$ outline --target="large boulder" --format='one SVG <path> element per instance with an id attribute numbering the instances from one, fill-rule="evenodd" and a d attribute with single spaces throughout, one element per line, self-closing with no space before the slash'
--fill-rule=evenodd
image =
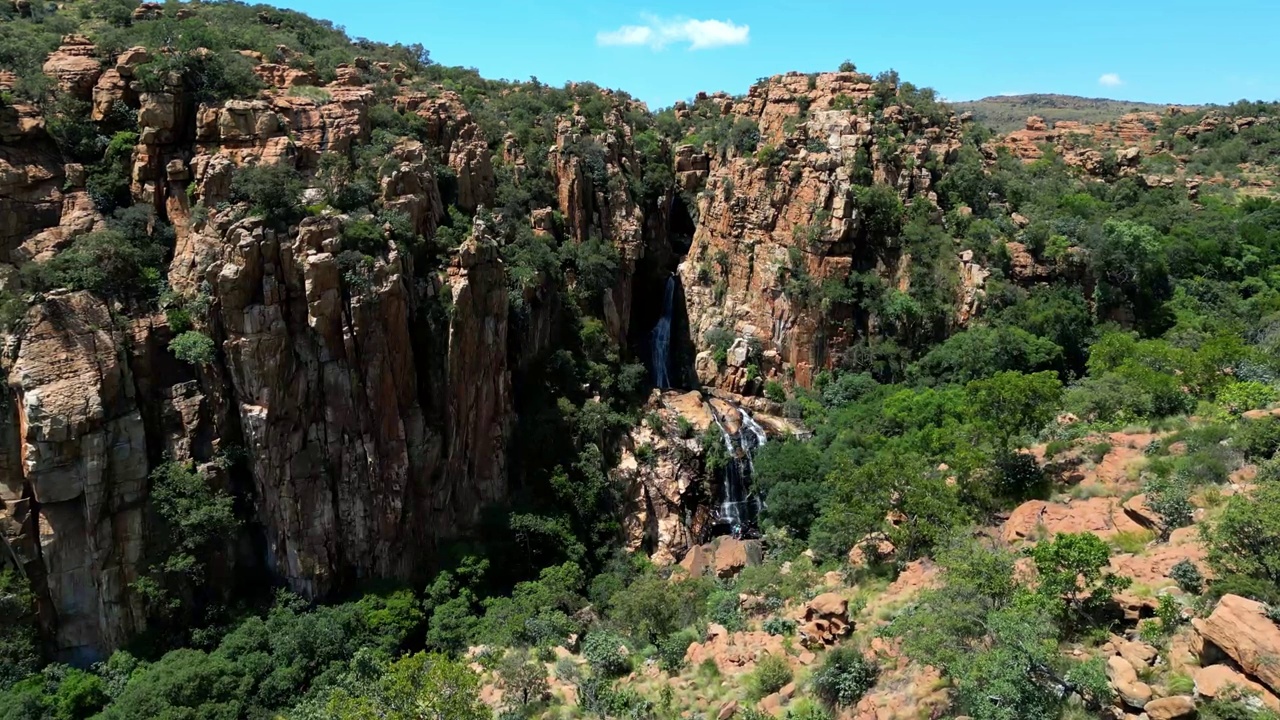
<path id="1" fill-rule="evenodd" d="M 1151 701 L 1153 694 L 1151 687 L 1138 679 L 1137 673 L 1133 665 L 1120 656 L 1112 656 L 1107 660 L 1106 673 L 1108 678 L 1118 697 L 1127 705 L 1134 708 L 1142 708 Z"/>
<path id="2" fill-rule="evenodd" d="M 1214 611 L 1208 618 L 1193 620 L 1193 627 L 1205 641 L 1220 649 L 1247 673 L 1255 677 L 1274 692 L 1280 689 L 1280 628 L 1266 616 L 1265 606 L 1261 603 L 1238 596 L 1229 594 L 1222 597 Z"/>
<path id="3" fill-rule="evenodd" d="M 1280 711 L 1280 700 L 1263 686 L 1251 680 L 1230 666 L 1223 664 L 1216 664 L 1194 670 L 1195 693 L 1199 697 L 1210 700 L 1221 698 L 1228 699 L 1236 694 L 1245 693 L 1256 695 L 1266 706 L 1274 711 Z"/>
<path id="4" fill-rule="evenodd" d="M 1179 720 L 1196 716 L 1196 705 L 1192 697 L 1182 695 L 1162 698 L 1150 701 L 1145 705 L 1144 710 L 1151 720 Z"/>
<path id="5" fill-rule="evenodd" d="M 842 637 L 849 634 L 852 628 L 848 614 L 848 602 L 846 598 L 836 593 L 824 593 L 814 598 L 805 604 L 798 619 L 797 633 L 804 645 L 811 647 L 820 647 L 833 645 Z"/>
<path id="6" fill-rule="evenodd" d="M 63 37 L 61 46 L 51 54 L 43 66 L 43 72 L 55 80 L 60 89 L 83 100 L 91 99 L 94 87 L 102 73 L 102 64 L 95 56 L 98 50 L 86 36 L 73 34 Z"/>
<path id="7" fill-rule="evenodd" d="M 759 564 L 759 559 L 752 563 L 748 546 L 750 541 L 741 541 L 737 538 L 727 537 L 720 540 L 716 547 L 716 575 L 720 578 L 731 578 L 740 573 L 746 566 Z"/>

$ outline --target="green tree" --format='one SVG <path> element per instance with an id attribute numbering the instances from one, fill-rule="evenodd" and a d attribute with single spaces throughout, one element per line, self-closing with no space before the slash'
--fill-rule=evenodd
<path id="1" fill-rule="evenodd" d="M 286 164 L 244 166 L 233 175 L 231 189 L 232 201 L 249 203 L 251 212 L 262 216 L 270 224 L 283 225 L 296 221 L 301 215 L 301 198 L 304 187 L 298 171 Z"/>
<path id="2" fill-rule="evenodd" d="M 967 390 L 974 422 L 992 432 L 998 440 L 1002 452 L 1009 453 L 1018 447 L 1018 438 L 1037 432 L 1054 417 L 1062 392 L 1062 385 L 1053 372 L 1042 372 L 1028 375 L 1017 372 L 1002 372 L 988 379 L 969 382 Z"/>
<path id="3" fill-rule="evenodd" d="M 1103 226 L 1103 233 L 1095 237 L 1089 248 L 1090 267 L 1098 281 L 1096 295 L 1098 312 L 1103 316 L 1117 310 L 1127 311 L 1133 319 L 1150 331 L 1162 330 L 1167 324 L 1162 305 L 1171 295 L 1171 288 L 1161 235 L 1153 227 L 1126 220 L 1107 220 Z"/>
<path id="4" fill-rule="evenodd" d="M 911 374 L 934 383 L 965 383 L 1007 371 L 1034 372 L 1054 369 L 1061 366 L 1063 361 L 1063 349 L 1050 340 L 1036 336 L 1020 328 L 1004 326 L 995 328 L 980 326 L 954 335 L 933 349 L 911 368 Z"/>
<path id="5" fill-rule="evenodd" d="M 876 683 L 879 673 L 879 668 L 874 662 L 867 660 L 857 648 L 846 646 L 834 648 L 825 658 L 823 663 L 815 672 L 811 681 L 816 696 L 830 708 L 846 708 L 855 706 Z"/>
<path id="6" fill-rule="evenodd" d="M 775 524 L 789 529 L 795 537 L 805 537 L 818 514 L 825 493 L 821 471 L 821 459 L 811 444 L 794 440 L 767 444 L 760 449 L 754 459 L 753 485 L 767 502 L 764 516 Z"/>
<path id="7" fill-rule="evenodd" d="M 420 653 L 403 657 L 388 666 L 372 688 L 362 688 L 354 692 L 344 689 L 335 692 L 328 700 L 325 710 L 327 720 L 491 720 L 492 714 L 479 698 L 480 678 L 465 665 L 444 655 Z"/>
<path id="8" fill-rule="evenodd" d="M 506 696 L 519 706 L 523 707 L 539 700 L 549 690 L 545 667 L 526 651 L 518 650 L 508 653 L 499 664 L 498 675 Z"/>
<path id="9" fill-rule="evenodd" d="M 7 687 L 36 671 L 39 665 L 39 655 L 36 644 L 35 620 L 35 600 L 25 579 L 13 570 L 3 568 L 0 572 L 0 687 Z"/>
<path id="10" fill-rule="evenodd" d="M 178 360 L 195 365 L 206 365 L 212 362 L 216 356 L 216 346 L 213 340 L 204 333 L 193 330 L 189 330 L 176 336 L 170 343 L 170 350 Z"/>
<path id="11" fill-rule="evenodd" d="M 1060 533 L 1051 541 L 1038 543 L 1031 552 L 1038 573 L 1040 594 L 1053 606 L 1057 605 L 1064 620 L 1070 625 L 1092 618 L 1093 612 L 1109 603 L 1115 591 L 1125 589 L 1130 580 L 1106 571 L 1112 550 L 1105 542 L 1091 532 L 1077 533 Z"/>
<path id="12" fill-rule="evenodd" d="M 1241 576 L 1265 582 L 1274 588 L 1280 585 L 1280 484 L 1266 483 L 1259 486 L 1252 495 L 1237 495 L 1230 498 L 1218 520 L 1206 526 L 1205 537 L 1208 548 L 1208 562 L 1218 577 Z"/>
<path id="13" fill-rule="evenodd" d="M 245 700 L 254 681 L 226 657 L 182 648 L 166 654 L 160 661 L 136 671 L 120 695 L 99 715 L 99 720 L 132 720 L 145 717 L 164 718 L 208 718 L 212 720 L 237 720 L 245 712 Z"/>
<path id="14" fill-rule="evenodd" d="M 1014 579 L 1015 555 L 1004 548 L 988 546 L 975 540 L 963 540 L 947 547 L 937 558 L 944 570 L 942 587 L 922 593 L 915 604 L 899 615 L 886 630 L 889 635 L 901 638 L 903 651 L 914 661 L 936 667 L 953 682 L 956 713 L 995 720 L 1056 720 L 1068 695 L 1080 695 L 1090 707 L 1098 708 L 1106 698 L 1099 697 L 1097 684 L 1079 682 L 1070 668 L 1063 670 L 1058 652 L 1056 619 L 1044 597 L 1021 587 Z"/>
<path id="15" fill-rule="evenodd" d="M 660 637 L 666 636 L 696 620 L 696 609 L 704 605 L 710 590 L 709 584 L 700 579 L 670 581 L 654 573 L 647 573 L 613 596 L 609 613 L 610 619 L 631 636 L 642 638 L 649 643 L 657 643 Z"/>

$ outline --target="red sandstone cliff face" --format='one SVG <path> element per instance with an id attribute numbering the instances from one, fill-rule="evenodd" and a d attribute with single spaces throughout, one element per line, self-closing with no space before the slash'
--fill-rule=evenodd
<path id="1" fill-rule="evenodd" d="M 778 375 L 790 367 L 796 382 L 806 384 L 854 339 L 835 332 L 828 310 L 788 294 L 784 282 L 796 261 L 818 286 L 830 279 L 843 282 L 865 253 L 866 220 L 855 203 L 856 173 L 868 173 L 871 180 L 892 187 L 904 201 L 917 197 L 931 198 L 933 178 L 925 166 L 931 157 L 947 163 L 959 148 L 960 122 L 953 117 L 939 127 L 907 108 L 891 104 L 877 117 L 857 104 L 873 96 L 873 86 L 857 73 L 825 73 L 813 78 L 799 74 L 778 76 L 756 86 L 730 112 L 757 120 L 763 143 L 786 150 L 780 163 L 735 155 L 711 160 L 705 185 L 698 196 L 698 226 L 687 258 L 678 269 L 687 299 L 692 341 L 705 353 L 705 331 L 718 326 L 761 341 L 767 354 L 761 372 Z M 699 380 L 735 391 L 745 390 L 745 369 L 716 368 L 706 353 L 698 358 Z M 903 286 L 909 264 L 908 256 L 877 258 L 874 270 L 892 286 Z M 679 148 L 677 154 L 691 169 L 699 164 L 690 148 Z M 885 130 L 895 126 L 906 140 L 894 143 Z M 853 109 L 830 109 L 838 100 Z"/>
<path id="2" fill-rule="evenodd" d="M 151 58 L 142 47 L 108 58 L 82 38 L 72 37 L 50 59 L 45 69 L 64 90 L 91 102 L 93 119 L 101 121 L 124 108 L 136 111 L 138 139 L 129 170 L 133 201 L 149 205 L 173 224 L 177 240 L 166 278 L 174 294 L 208 304 L 196 327 L 215 341 L 216 360 L 199 368 L 178 361 L 167 348 L 174 335 L 163 314 L 109 304 L 87 293 L 54 293 L 36 303 L 16 333 L 4 361 L 13 400 L 0 416 L 0 531 L 37 590 L 43 622 L 60 658 L 96 659 L 146 626 L 143 600 L 129 585 L 147 573 L 149 474 L 160 461 L 195 462 L 216 485 L 229 482 L 218 459 L 241 452 L 247 459 L 250 512 L 265 541 L 256 559 L 229 547 L 226 562 L 262 563 L 297 592 L 319 597 L 359 578 L 416 578 L 430 568 L 437 543 L 468 531 L 484 506 L 507 499 L 515 416 L 513 382 L 520 366 L 553 346 L 556 294 L 530 289 L 518 338 L 509 319 L 508 277 L 496 241 L 482 221 L 439 271 L 416 273 L 411 252 L 394 244 L 352 284 L 337 261 L 345 217 L 328 213 L 287 229 L 270 226 L 228 203 L 235 169 L 250 164 L 288 164 L 310 177 L 324 152 L 345 152 L 370 137 L 371 76 L 402 83 L 405 73 L 384 64 L 339 67 L 335 83 L 301 94 L 291 89 L 316 84 L 312 73 L 251 58 L 269 88 L 253 98 L 198 105 L 185 96 L 180 80 L 146 93 L 134 82 L 135 68 Z M 561 118 L 549 166 L 569 241 L 603 237 L 620 250 L 619 282 L 604 298 L 607 329 L 625 343 L 632 312 L 634 266 L 646 251 L 646 219 L 623 176 L 638 171 L 624 105 L 606 114 L 604 132 L 592 132 L 578 115 Z M 62 163 L 37 107 L 0 107 L 0 283 L 21 293 L 16 266 L 52 255 L 105 222 L 84 191 L 84 169 Z M 436 167 L 451 170 L 457 205 L 470 212 L 495 202 L 494 161 L 484 135 L 456 93 L 404 91 L 393 103 L 428 120 L 427 143 L 403 141 L 380 170 L 378 203 L 406 215 L 417 233 L 431 237 L 446 214 Z M 576 147 L 586 141 L 603 149 L 603 168 L 587 168 Z M 550 207 L 530 219 L 536 232 L 551 232 Z M 523 151 L 509 138 L 503 156 L 515 166 Z"/>

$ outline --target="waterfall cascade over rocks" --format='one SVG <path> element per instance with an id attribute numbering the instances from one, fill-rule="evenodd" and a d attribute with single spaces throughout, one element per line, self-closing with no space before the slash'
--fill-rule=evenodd
<path id="1" fill-rule="evenodd" d="M 731 433 L 722 418 L 713 409 L 713 418 L 721 433 L 727 455 L 716 524 L 720 528 L 736 536 L 754 532 L 761 507 L 759 497 L 750 491 L 750 481 L 754 470 L 753 457 L 758 449 L 768 441 L 763 429 L 745 409 L 737 408 L 740 416 L 740 425 L 736 433 Z"/>
<path id="2" fill-rule="evenodd" d="M 662 315 L 652 332 L 652 340 L 651 369 L 656 387 L 660 389 L 669 389 L 671 385 L 669 374 L 669 353 L 676 280 L 674 274 L 667 279 L 665 290 L 665 295 Z"/>

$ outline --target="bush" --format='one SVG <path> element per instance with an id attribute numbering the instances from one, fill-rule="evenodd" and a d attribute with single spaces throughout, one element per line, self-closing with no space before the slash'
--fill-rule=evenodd
<path id="1" fill-rule="evenodd" d="M 657 644 L 657 654 L 660 667 L 670 674 L 675 675 L 684 667 L 688 647 L 697 640 L 697 634 L 690 630 L 683 630 L 661 639 Z"/>
<path id="2" fill-rule="evenodd" d="M 156 221 L 145 207 L 133 207 L 117 211 L 105 228 L 76 238 L 71 245 L 46 262 L 33 262 L 23 266 L 23 278 L 29 286 L 42 290 L 61 288 L 90 291 L 114 298 L 131 298 L 153 296 L 160 287 L 162 269 L 173 239 L 172 227 Z"/>
<path id="3" fill-rule="evenodd" d="M 202 332 L 189 330 L 178 335 L 170 342 L 169 349 L 177 359 L 195 365 L 207 365 L 212 363 L 216 356 L 216 346 L 213 340 Z"/>
<path id="4" fill-rule="evenodd" d="M 249 204 L 252 212 L 261 215 L 267 222 L 277 225 L 286 225 L 297 220 L 302 216 L 301 197 L 304 187 L 300 176 L 294 168 L 283 165 L 261 165 L 240 168 L 232 178 L 231 199 L 236 202 L 245 202 Z"/>
<path id="5" fill-rule="evenodd" d="M 766 398 L 772 401 L 780 403 L 785 402 L 787 398 L 785 390 L 780 382 L 773 380 L 768 380 L 764 386 L 764 394 Z"/>
<path id="6" fill-rule="evenodd" d="M 737 593 L 733 591 L 717 591 L 707 600 L 708 616 L 710 621 L 721 625 L 731 632 L 741 630 L 745 624 L 740 607 L 740 601 Z"/>
<path id="7" fill-rule="evenodd" d="M 1162 540 L 1167 540 L 1173 530 L 1191 524 L 1194 508 L 1191 502 L 1189 483 L 1179 477 L 1171 478 L 1161 478 L 1157 477 L 1147 482 L 1144 486 L 1147 507 L 1161 517 L 1160 534 Z"/>
<path id="8" fill-rule="evenodd" d="M 630 670 L 630 663 L 623 638 L 615 633 L 604 631 L 589 633 L 584 639 L 582 645 L 582 653 L 592 670 L 600 676 L 608 678 L 621 676 Z"/>
<path id="9" fill-rule="evenodd" d="M 1169 572 L 1169 577 L 1175 581 L 1180 589 L 1192 595 L 1198 595 L 1203 589 L 1204 578 L 1202 574 L 1194 563 L 1187 559 L 1183 559 L 1174 565 Z"/>
<path id="10" fill-rule="evenodd" d="M 1246 421 L 1237 432 L 1232 444 L 1242 452 L 1248 460 L 1254 461 L 1269 458 L 1280 451 L 1280 417 L 1269 417 L 1255 421 Z"/>
<path id="11" fill-rule="evenodd" d="M 694 434 L 694 427 L 692 423 L 683 416 L 679 416 L 676 420 L 677 437 L 684 439 L 692 438 Z"/>
<path id="12" fill-rule="evenodd" d="M 1105 441 L 1089 445 L 1087 453 L 1090 460 L 1096 464 L 1101 463 L 1107 454 L 1110 453 L 1113 447 L 1111 443 Z"/>
<path id="13" fill-rule="evenodd" d="M 880 670 L 873 662 L 866 660 L 856 648 L 846 646 L 837 648 L 830 652 L 819 669 L 813 674 L 812 683 L 814 691 L 821 701 L 831 707 L 842 708 L 855 706 L 861 699 L 876 683 Z"/>
<path id="14" fill-rule="evenodd" d="M 36 671 L 39 665 L 39 656 L 34 622 L 35 614 L 35 599 L 26 582 L 14 572 L 6 568 L 0 571 L 0 688 L 7 687 Z"/>
<path id="15" fill-rule="evenodd" d="M 1247 411 L 1263 407 L 1277 399 L 1277 391 L 1271 386 L 1255 381 L 1233 382 L 1218 392 L 1217 401 L 1230 414 L 1239 415 Z"/>
<path id="16" fill-rule="evenodd" d="M 768 654 L 759 660 L 756 667 L 747 679 L 747 683 L 752 695 L 759 699 L 776 692 L 793 680 L 793 674 L 790 664 L 785 656 Z"/>
<path id="17" fill-rule="evenodd" d="M 788 618 L 780 617 L 770 617 L 765 620 L 762 627 L 765 632 L 771 635 L 782 636 L 790 636 L 794 635 L 797 625 L 796 621 Z"/>

